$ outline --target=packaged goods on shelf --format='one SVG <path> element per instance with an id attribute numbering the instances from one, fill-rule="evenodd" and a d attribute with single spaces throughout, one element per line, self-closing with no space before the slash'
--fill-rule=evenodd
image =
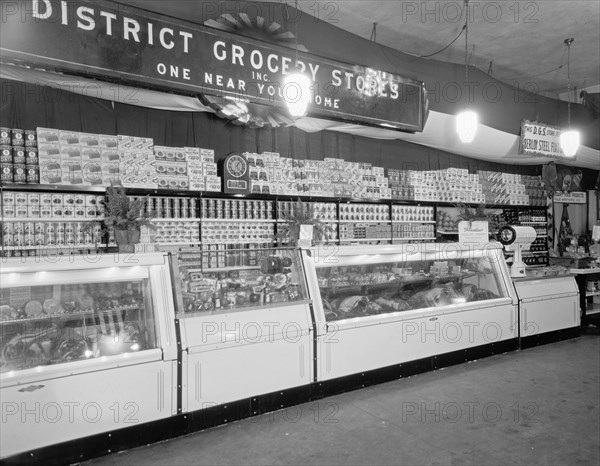
<path id="1" fill-rule="evenodd" d="M 153 152 L 149 150 L 135 151 L 119 150 L 120 162 L 120 180 L 124 187 L 158 188 L 155 156 Z M 187 176 L 185 182 L 187 190 Z"/>

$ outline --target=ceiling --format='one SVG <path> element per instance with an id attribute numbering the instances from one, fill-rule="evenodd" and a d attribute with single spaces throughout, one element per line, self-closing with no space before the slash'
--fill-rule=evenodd
<path id="1" fill-rule="evenodd" d="M 572 88 L 582 89 L 600 85 L 600 0 L 568 1 L 545 0 L 531 1 L 470 1 L 468 33 L 470 64 L 500 80 L 521 88 L 555 98 L 567 91 L 567 48 L 563 41 L 567 38 L 575 38 L 571 48 L 571 78 Z M 447 46 L 460 33 L 465 21 L 463 1 L 344 0 L 334 2 L 330 0 L 298 0 L 298 8 L 322 20 L 367 39 L 372 39 L 373 23 L 376 23 L 376 42 L 416 56 L 432 54 Z M 464 64 L 465 38 L 464 32 L 450 47 L 432 57 L 439 60 Z M 293 5 L 291 0 L 284 2 Z"/>

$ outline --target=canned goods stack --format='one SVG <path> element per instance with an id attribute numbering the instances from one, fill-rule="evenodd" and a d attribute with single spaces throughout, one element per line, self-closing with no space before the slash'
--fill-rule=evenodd
<path id="1" fill-rule="evenodd" d="M 202 244 L 267 244 L 271 245 L 274 241 L 274 224 L 270 222 L 231 222 L 209 221 L 202 221 Z"/>
<path id="2" fill-rule="evenodd" d="M 64 222 L 37 222 L 5 221 L 2 225 L 2 246 L 17 250 L 27 250 L 44 249 L 43 246 L 54 247 L 94 247 L 102 243 L 102 228 L 100 222 L 78 222 L 74 221 Z"/>
<path id="3" fill-rule="evenodd" d="M 231 219 L 243 221 L 244 220 L 271 220 L 274 218 L 273 213 L 273 205 L 271 201 L 228 200 L 218 199 L 202 199 L 201 204 L 202 218 L 207 219 Z"/>
<path id="4" fill-rule="evenodd" d="M 2 216 L 6 219 L 40 220 L 55 219 L 97 219 L 102 218 L 104 210 L 104 196 L 81 194 L 58 194 L 13 192 L 7 191 L 2 193 Z"/>
<path id="5" fill-rule="evenodd" d="M 147 204 L 146 209 L 148 213 L 153 213 L 154 217 L 168 219 L 178 219 L 199 218 L 198 201 L 196 198 L 182 197 L 157 197 L 151 196 Z"/>
<path id="6" fill-rule="evenodd" d="M 155 242 L 162 244 L 196 244 L 200 242 L 200 233 L 198 223 L 194 222 L 172 221 L 160 222 L 156 224 L 156 233 Z"/>
<path id="7" fill-rule="evenodd" d="M 337 221 L 337 207 L 335 203 L 314 202 L 316 203 L 307 203 L 303 204 L 305 210 L 304 214 L 309 215 L 313 218 L 317 218 L 323 221 Z M 295 209 L 299 207 L 297 202 L 285 201 L 279 201 L 277 204 L 277 210 L 278 220 L 285 220 L 296 215 Z"/>
<path id="8" fill-rule="evenodd" d="M 37 150 L 37 140 L 35 131 L 1 127 L 0 132 L 0 181 L 3 183 L 28 184 L 35 184 L 39 183 L 39 168 Z"/>

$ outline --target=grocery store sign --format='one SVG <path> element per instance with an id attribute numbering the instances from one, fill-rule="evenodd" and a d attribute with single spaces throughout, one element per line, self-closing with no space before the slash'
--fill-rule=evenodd
<path id="1" fill-rule="evenodd" d="M 579 204 L 585 204 L 587 200 L 586 192 L 571 192 L 569 193 L 556 193 L 553 198 L 554 202 L 556 203 Z"/>
<path id="2" fill-rule="evenodd" d="M 531 122 L 527 120 L 523 120 L 521 126 L 521 136 L 519 150 L 521 154 L 558 158 L 562 159 L 567 158 L 563 152 L 560 145 L 560 136 L 562 132 L 560 128 L 535 122 Z"/>
<path id="3" fill-rule="evenodd" d="M 485 244 L 489 242 L 489 223 L 486 221 L 462 221 L 458 223 L 459 243 L 480 244 Z"/>
<path id="4" fill-rule="evenodd" d="M 17 61 L 71 73 L 124 80 L 149 87 L 220 96 L 237 101 L 280 107 L 286 107 L 284 96 L 291 100 L 297 96 L 297 88 L 292 85 L 284 86 L 284 77 L 295 71 L 296 51 L 269 43 L 165 17 L 108 1 L 93 1 L 24 0 L 13 2 L 2 2 L 2 24 L 0 54 L 4 61 Z M 427 113 L 425 89 L 422 82 L 358 65 L 339 62 L 298 51 L 298 67 L 312 79 L 308 114 L 329 119 L 349 121 L 409 131 L 422 131 Z"/>

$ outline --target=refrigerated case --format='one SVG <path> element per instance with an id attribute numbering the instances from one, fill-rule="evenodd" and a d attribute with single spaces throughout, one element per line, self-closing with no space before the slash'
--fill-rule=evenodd
<path id="1" fill-rule="evenodd" d="M 99 256 L 57 256 L 4 259 L 0 268 L 0 391 L 3 407 L 1 438 L 2 458 L 39 448 L 176 415 L 177 350 L 171 282 L 167 256 L 162 254 L 108 255 Z"/>
<path id="2" fill-rule="evenodd" d="M 299 250 L 282 248 L 266 248 L 202 250 L 189 247 L 171 257 L 175 280 L 177 317 L 181 331 L 182 357 L 182 412 L 190 412 L 288 388 L 311 384 L 314 376 L 312 365 L 313 351 L 311 305 Z"/>
<path id="3" fill-rule="evenodd" d="M 579 301 L 579 293 L 574 275 L 559 275 L 555 276 L 514 278 L 514 284 L 519 301 L 519 320 L 521 347 L 526 347 L 534 345 L 540 341 L 538 337 L 544 334 L 562 332 L 566 335 L 570 334 L 564 330 L 571 329 L 577 330 L 572 336 L 577 336 L 581 320 Z M 559 340 L 561 335 L 556 335 Z"/>
<path id="4" fill-rule="evenodd" d="M 317 380 L 325 380 L 475 347 L 516 339 L 518 334 L 517 301 L 500 245 L 492 242 L 481 249 L 457 243 L 440 244 L 413 244 L 385 247 L 349 247 L 323 246 L 303 253 L 309 286 L 315 305 L 318 362 Z"/>

